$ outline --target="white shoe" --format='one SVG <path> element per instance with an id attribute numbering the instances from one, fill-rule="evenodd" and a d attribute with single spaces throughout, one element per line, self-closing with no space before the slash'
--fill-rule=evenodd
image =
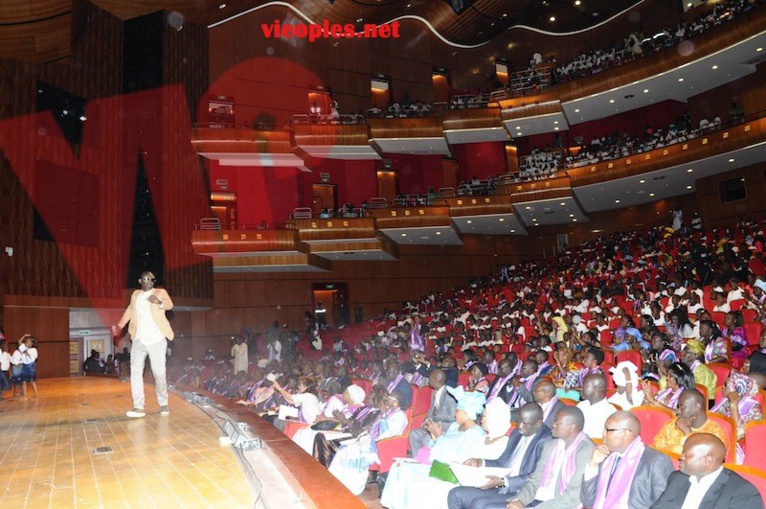
<path id="1" fill-rule="evenodd" d="M 167 405 L 160 407 L 160 415 L 163 416 L 169 416 L 169 409 Z"/>
<path id="2" fill-rule="evenodd" d="M 129 410 L 126 414 L 127 416 L 131 418 L 141 418 L 146 416 L 144 409 L 140 408 L 135 408 L 131 410 Z"/>

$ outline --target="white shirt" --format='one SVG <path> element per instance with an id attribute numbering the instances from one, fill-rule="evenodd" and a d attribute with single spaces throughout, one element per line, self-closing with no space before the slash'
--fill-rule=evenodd
<path id="1" fill-rule="evenodd" d="M 300 411 L 302 415 L 309 424 L 313 424 L 321 411 L 318 399 L 316 396 L 310 393 L 300 393 L 292 395 L 293 402 L 300 407 Z"/>
<path id="2" fill-rule="evenodd" d="M 0 371 L 4 372 L 9 370 L 10 369 L 11 359 L 11 354 L 7 352 L 0 352 Z"/>
<path id="3" fill-rule="evenodd" d="M 522 436 L 511 458 L 511 461 L 508 467 L 510 471 L 506 475 L 510 477 L 515 477 L 519 475 L 523 459 L 530 444 L 535 435 L 531 436 Z"/>
<path id="4" fill-rule="evenodd" d="M 704 497 L 711 486 L 717 479 L 723 470 L 722 465 L 715 471 L 699 479 L 695 476 L 690 476 L 689 479 L 690 486 L 683 504 L 680 509 L 698 509 Z"/>
<path id="5" fill-rule="evenodd" d="M 151 304 L 147 299 L 154 294 L 153 290 L 140 292 L 135 303 L 136 313 L 136 331 L 135 338 L 140 339 L 143 344 L 148 345 L 155 344 L 165 339 L 165 336 L 159 328 L 151 315 L 150 308 Z"/>
<path id="6" fill-rule="evenodd" d="M 21 356 L 23 364 L 33 364 L 38 357 L 38 353 L 37 348 L 28 348 Z"/>
<path id="7" fill-rule="evenodd" d="M 594 405 L 587 401 L 581 401 L 576 406 L 581 409 L 585 417 L 585 423 L 583 431 L 591 438 L 602 438 L 606 420 L 616 411 L 615 407 L 609 403 L 605 398 Z"/>

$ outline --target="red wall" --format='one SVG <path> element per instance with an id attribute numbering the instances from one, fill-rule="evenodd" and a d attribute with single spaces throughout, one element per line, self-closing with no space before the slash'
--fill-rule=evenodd
<path id="1" fill-rule="evenodd" d="M 228 179 L 228 186 L 225 192 L 232 192 L 237 194 L 237 215 L 239 224 L 257 224 L 264 220 L 269 224 L 284 223 L 294 208 L 302 206 L 299 179 L 300 170 L 296 168 L 248 167 L 222 166 L 213 160 L 210 167 L 211 187 L 213 191 L 223 190 L 215 184 L 216 179 Z"/>
<path id="2" fill-rule="evenodd" d="M 313 159 L 308 166 L 314 173 L 307 173 L 302 176 L 302 187 L 304 206 L 311 206 L 312 200 L 312 184 L 321 183 L 320 173 L 330 173 L 330 179 L 328 183 L 336 185 L 337 199 L 339 208 L 348 201 L 358 208 L 363 201 L 367 201 L 377 195 L 377 188 L 375 164 L 375 160 L 347 160 Z"/>
<path id="3" fill-rule="evenodd" d="M 505 151 L 503 142 L 483 142 L 481 143 L 451 145 L 453 157 L 458 160 L 459 168 L 459 180 L 462 181 L 468 180 L 475 176 L 481 178 L 504 173 L 507 171 Z"/>
<path id="4" fill-rule="evenodd" d="M 442 157 L 438 155 L 384 154 L 383 157 L 391 160 L 391 169 L 397 172 L 398 178 L 398 182 L 399 194 L 426 194 L 431 185 L 437 190 L 443 186 Z"/>

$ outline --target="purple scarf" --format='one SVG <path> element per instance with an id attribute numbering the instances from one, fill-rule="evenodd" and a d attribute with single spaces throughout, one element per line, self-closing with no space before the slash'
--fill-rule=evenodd
<path id="1" fill-rule="evenodd" d="M 501 388 L 506 384 L 508 380 L 512 378 L 515 375 L 512 373 L 507 376 L 501 379 L 497 379 L 491 391 L 486 400 L 486 404 L 497 397 L 499 393 Z"/>
<path id="2" fill-rule="evenodd" d="M 390 394 L 394 391 L 403 378 L 403 376 L 400 372 L 395 379 L 386 387 L 386 391 Z"/>
<path id="3" fill-rule="evenodd" d="M 577 450 L 580 444 L 586 437 L 585 432 L 581 432 L 567 449 L 565 442 L 561 439 L 557 439 L 552 453 L 547 462 L 541 478 L 540 486 L 547 486 L 556 480 L 558 474 L 558 484 L 557 489 L 560 494 L 567 490 L 568 485 L 576 470 L 576 458 Z M 564 457 L 560 473 L 553 470 L 562 454 Z M 581 503 L 574 509 L 578 509 L 582 507 Z"/>
<path id="4" fill-rule="evenodd" d="M 557 396 L 554 396 L 549 403 L 546 410 L 544 411 L 543 416 L 543 422 L 545 422 L 550 414 L 550 413 L 556 404 L 559 400 Z"/>
<path id="5" fill-rule="evenodd" d="M 685 388 L 681 387 L 674 392 L 672 388 L 668 387 L 668 388 L 662 390 L 654 397 L 657 401 L 671 408 L 676 409 L 678 405 L 678 401 Z M 669 397 L 667 401 L 664 400 Z"/>
<path id="6" fill-rule="evenodd" d="M 598 482 L 596 497 L 592 509 L 612 509 L 628 507 L 628 498 L 631 486 L 644 451 L 645 447 L 640 437 L 636 437 L 623 454 L 622 461 L 615 467 L 619 455 L 612 452 L 602 464 Z"/>
<path id="7" fill-rule="evenodd" d="M 425 344 L 422 335 L 416 330 L 416 326 L 411 330 L 410 339 L 410 348 L 413 350 L 425 350 Z"/>

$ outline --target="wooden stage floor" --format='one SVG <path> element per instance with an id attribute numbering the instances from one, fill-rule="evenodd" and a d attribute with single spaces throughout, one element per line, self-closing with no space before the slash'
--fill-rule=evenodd
<path id="1" fill-rule="evenodd" d="M 129 383 L 97 377 L 38 380 L 39 398 L 20 401 L 4 399 L 0 404 L 0 508 L 161 508 L 252 508 L 256 499 L 233 448 L 220 446 L 221 429 L 201 410 L 171 393 L 169 417 L 160 416 L 152 386 L 147 386 L 147 417 L 140 419 L 129 419 L 124 414 L 132 405 Z M 112 452 L 98 452 L 102 447 L 110 447 Z"/>

